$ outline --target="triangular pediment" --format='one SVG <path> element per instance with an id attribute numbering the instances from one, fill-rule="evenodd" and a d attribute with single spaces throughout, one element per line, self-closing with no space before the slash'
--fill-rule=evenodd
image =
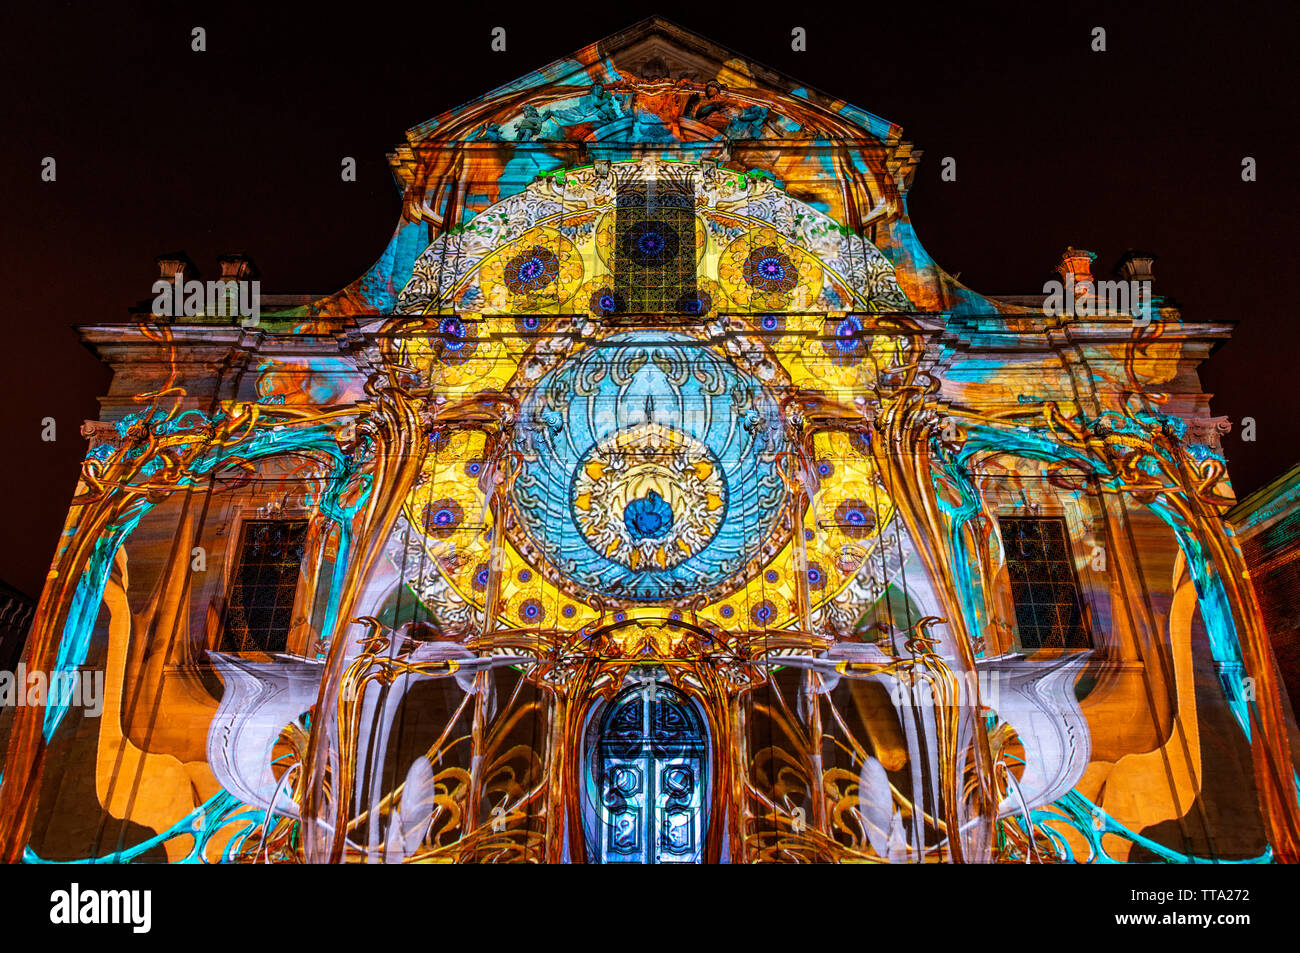
<path id="1" fill-rule="evenodd" d="M 851 104 L 823 93 L 660 17 L 640 22 L 407 131 L 409 143 L 469 141 L 603 141 L 616 137 L 631 142 L 686 142 L 731 139 L 872 139 L 893 143 L 902 134 L 900 128 Z"/>

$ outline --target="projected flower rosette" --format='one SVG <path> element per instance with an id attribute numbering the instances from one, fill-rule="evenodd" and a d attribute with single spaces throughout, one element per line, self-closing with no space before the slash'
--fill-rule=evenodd
<path id="1" fill-rule="evenodd" d="M 654 423 L 616 432 L 591 450 L 577 471 L 573 485 L 572 511 L 579 530 L 593 549 L 631 569 L 670 569 L 700 552 L 709 544 L 722 522 L 726 509 L 726 486 L 718 462 L 706 446 L 680 432 Z"/>

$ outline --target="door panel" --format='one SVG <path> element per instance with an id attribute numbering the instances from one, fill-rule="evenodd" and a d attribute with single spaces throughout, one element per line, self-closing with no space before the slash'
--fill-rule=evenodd
<path id="1" fill-rule="evenodd" d="M 708 787 L 703 723 L 689 701 L 668 686 L 655 683 L 627 691 L 614 702 L 603 720 L 594 768 L 600 796 L 598 858 L 601 863 L 701 863 Z"/>
<path id="2" fill-rule="evenodd" d="M 647 828 L 647 810 L 649 803 L 647 780 L 652 769 L 652 763 L 644 760 L 637 761 L 618 758 L 607 758 L 604 762 L 604 783 L 602 793 L 606 819 L 602 841 L 604 863 L 649 863 L 650 839 Z"/>
<path id="3" fill-rule="evenodd" d="M 655 795 L 656 839 L 656 863 L 699 863 L 701 854 L 703 809 L 700 780 L 703 764 L 698 757 L 656 761 L 657 779 Z"/>

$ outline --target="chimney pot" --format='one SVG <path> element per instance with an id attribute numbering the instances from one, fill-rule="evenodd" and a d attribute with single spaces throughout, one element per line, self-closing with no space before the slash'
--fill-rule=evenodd
<path id="1" fill-rule="evenodd" d="M 158 280 L 172 281 L 179 274 L 182 282 L 196 279 L 200 276 L 197 267 L 184 251 L 176 251 L 162 254 L 155 258 L 157 268 Z"/>
<path id="2" fill-rule="evenodd" d="M 1097 257 L 1096 253 L 1069 246 L 1063 253 L 1056 269 L 1063 279 L 1072 276 L 1076 285 L 1092 282 L 1092 263 Z"/>
<path id="3" fill-rule="evenodd" d="M 219 256 L 218 261 L 221 272 L 220 276 L 222 281 L 232 281 L 253 280 L 259 277 L 258 269 L 252 259 L 243 253 L 235 253 Z"/>
<path id="4" fill-rule="evenodd" d="M 1118 276 L 1126 281 L 1153 282 L 1153 266 L 1156 256 L 1151 253 L 1133 250 L 1129 250 L 1122 255 L 1115 269 Z"/>

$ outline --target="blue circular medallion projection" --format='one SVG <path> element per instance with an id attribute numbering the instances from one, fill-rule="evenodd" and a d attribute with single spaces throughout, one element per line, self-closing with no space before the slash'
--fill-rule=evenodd
<path id="1" fill-rule="evenodd" d="M 786 448 L 778 408 L 768 391 L 724 357 L 687 334 L 663 331 L 634 331 L 609 337 L 545 374 L 523 402 L 514 444 L 523 462 L 513 486 L 513 533 L 522 552 L 553 574 L 555 583 L 578 596 L 598 595 L 610 603 L 660 602 L 733 591 L 768 561 L 784 543 L 787 493 L 778 469 L 780 455 Z"/>

